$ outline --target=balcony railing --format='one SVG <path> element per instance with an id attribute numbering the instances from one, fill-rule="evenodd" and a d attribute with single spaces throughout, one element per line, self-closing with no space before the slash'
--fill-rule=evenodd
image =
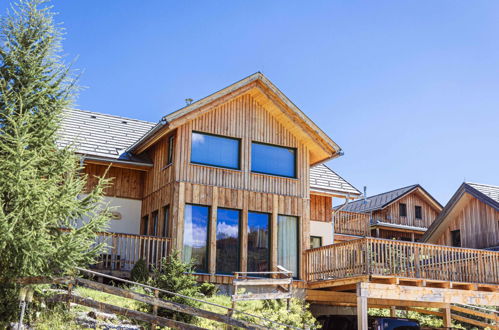
<path id="1" fill-rule="evenodd" d="M 308 250 L 305 252 L 306 276 L 308 281 L 315 281 L 348 278 L 356 276 L 369 275 L 389 276 L 421 279 L 490 284 L 499 284 L 499 252 L 442 246 L 430 244 L 415 243 L 373 238 L 363 238 Z"/>
<path id="2" fill-rule="evenodd" d="M 334 216 L 334 227 L 335 233 L 342 234 L 362 236 L 370 236 L 370 232 L 369 228 L 370 222 L 370 214 L 341 211 L 337 211 Z"/>
<path id="3" fill-rule="evenodd" d="M 142 259 L 145 261 L 149 268 L 152 266 L 159 267 L 162 259 L 167 256 L 171 247 L 171 238 L 151 236 L 127 234 L 115 233 L 101 232 L 95 241 L 98 243 L 105 243 L 107 246 L 104 252 L 100 257 L 95 267 L 99 269 L 118 271 L 130 271 L 138 260 Z"/>

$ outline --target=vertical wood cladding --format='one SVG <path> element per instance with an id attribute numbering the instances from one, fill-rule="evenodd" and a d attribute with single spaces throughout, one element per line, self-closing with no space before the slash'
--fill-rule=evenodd
<path id="1" fill-rule="evenodd" d="M 332 222 L 332 197 L 329 197 L 320 195 L 310 194 L 310 220 L 326 222 Z"/>
<path id="2" fill-rule="evenodd" d="M 380 211 L 374 212 L 373 217 L 377 220 L 394 224 L 406 225 L 411 226 L 428 228 L 436 218 L 439 211 L 434 208 L 431 204 L 416 191 L 415 191 L 399 200 Z M 400 202 L 406 204 L 407 212 L 407 216 L 399 216 L 399 206 Z M 415 219 L 415 206 L 422 206 L 422 219 Z"/>
<path id="3" fill-rule="evenodd" d="M 145 172 L 137 170 L 115 167 L 111 167 L 108 171 L 106 177 L 112 180 L 110 185 L 105 189 L 104 193 L 106 196 L 115 197 L 135 199 L 142 199 L 144 186 Z M 106 165 L 90 164 L 86 164 L 84 168 L 84 172 L 88 177 L 85 189 L 87 192 L 94 188 L 98 181 L 98 177 L 103 177 L 109 167 Z"/>
<path id="4" fill-rule="evenodd" d="M 444 245 L 452 245 L 451 231 L 456 230 L 460 230 L 461 246 L 469 248 L 483 248 L 499 246 L 499 212 L 493 208 L 480 201 L 473 197 L 457 214 L 449 223 L 444 233 L 438 240 L 437 244 Z"/>

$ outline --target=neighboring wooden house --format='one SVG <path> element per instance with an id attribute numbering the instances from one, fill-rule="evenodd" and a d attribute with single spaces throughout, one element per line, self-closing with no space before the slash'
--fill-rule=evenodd
<path id="1" fill-rule="evenodd" d="M 341 209 L 337 214 L 335 218 L 337 222 L 335 236 L 335 241 L 340 241 L 352 239 L 356 236 L 368 236 L 408 241 L 415 241 L 420 240 L 427 229 L 437 217 L 442 208 L 439 202 L 435 199 L 424 189 L 420 185 L 416 184 L 351 202 L 336 209 Z M 369 221 L 369 227 L 367 230 L 367 221 Z"/>
<path id="2" fill-rule="evenodd" d="M 341 155 L 341 149 L 305 115 L 260 72 L 166 116 L 157 124 L 114 116 L 77 110 L 68 110 L 64 118 L 60 141 L 61 146 L 72 145 L 83 157 L 86 172 L 90 177 L 88 188 L 92 187 L 110 164 L 108 176 L 114 178 L 113 183 L 106 191 L 106 197 L 112 206 L 118 206 L 110 228 L 114 248 L 103 262 L 105 267 L 120 270 L 129 270 L 138 257 L 146 256 L 151 263 L 174 249 L 181 251 L 185 259 L 195 258 L 198 273 L 214 275 L 226 275 L 236 271 L 256 271 L 273 270 L 279 264 L 292 270 L 296 277 L 302 278 L 301 257 L 310 244 L 310 236 L 320 237 L 323 244 L 331 244 L 332 226 L 327 230 L 319 226 L 330 220 L 332 197 L 358 196 L 359 192 L 324 165 L 320 165 L 310 172 L 311 167 Z"/>
<path id="3" fill-rule="evenodd" d="M 494 249 L 499 250 L 499 186 L 471 183 L 463 183 L 449 201 L 437 219 L 430 227 L 423 238 L 423 242 L 433 243 L 450 246 L 483 249 Z"/>

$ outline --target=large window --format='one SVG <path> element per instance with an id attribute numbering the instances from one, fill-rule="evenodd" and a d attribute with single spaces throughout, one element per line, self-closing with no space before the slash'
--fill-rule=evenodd
<path id="1" fill-rule="evenodd" d="M 265 213 L 248 212 L 248 240 L 247 269 L 250 272 L 262 272 L 270 270 L 269 263 L 270 265 L 270 253 L 269 244 L 270 238 L 269 225 L 270 215 Z"/>
<path id="2" fill-rule="evenodd" d="M 231 138 L 196 132 L 192 132 L 191 163 L 207 165 L 233 169 L 240 169 L 240 140 L 235 138 Z"/>
<path id="3" fill-rule="evenodd" d="M 240 247 L 239 233 L 240 211 L 231 209 L 217 208 L 216 247 L 216 274 L 232 274 L 232 272 L 239 270 L 239 255 Z"/>
<path id="4" fill-rule="evenodd" d="M 295 178 L 296 176 L 296 149 L 277 146 L 254 142 L 252 143 L 251 166 L 251 171 L 253 172 L 274 175 Z"/>
<path id="5" fill-rule="evenodd" d="M 184 212 L 184 233 L 183 252 L 182 254 L 184 262 L 188 262 L 192 259 L 194 263 L 194 268 L 196 272 L 207 273 L 207 256 L 209 213 L 209 207 L 203 206 L 186 204 Z"/>
<path id="6" fill-rule="evenodd" d="M 278 218 L 278 264 L 288 270 L 293 272 L 293 277 L 298 277 L 298 245 L 299 241 L 298 236 L 298 217 L 279 215 Z"/>

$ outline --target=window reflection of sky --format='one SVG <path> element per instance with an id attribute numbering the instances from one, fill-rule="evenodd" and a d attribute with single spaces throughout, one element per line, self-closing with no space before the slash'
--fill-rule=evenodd
<path id="1" fill-rule="evenodd" d="M 236 139 L 227 138 L 193 132 L 192 135 L 192 141 L 191 162 L 226 167 L 235 169 L 239 169 L 239 145 L 240 141 Z"/>
<path id="2" fill-rule="evenodd" d="M 252 161 L 251 167 L 251 171 L 290 177 L 295 177 L 295 150 L 293 149 L 257 143 L 252 143 L 252 153 L 251 157 Z"/>
<path id="3" fill-rule="evenodd" d="M 217 216 L 217 239 L 230 238 L 228 237 L 234 238 L 238 238 L 239 232 L 239 211 L 235 210 L 223 209 L 219 208 Z"/>
<path id="4" fill-rule="evenodd" d="M 263 230 L 267 230 L 268 226 L 269 219 L 269 215 L 264 213 L 257 213 L 249 212 L 248 215 L 248 232 L 256 232 L 263 229 Z"/>
<path id="5" fill-rule="evenodd" d="M 186 215 L 185 223 L 184 228 L 184 244 L 196 248 L 198 248 L 206 246 L 207 240 L 208 220 L 209 216 L 209 211 L 208 207 L 196 206 L 190 205 L 186 205 L 185 209 Z M 189 213 L 191 216 L 189 217 Z"/>

